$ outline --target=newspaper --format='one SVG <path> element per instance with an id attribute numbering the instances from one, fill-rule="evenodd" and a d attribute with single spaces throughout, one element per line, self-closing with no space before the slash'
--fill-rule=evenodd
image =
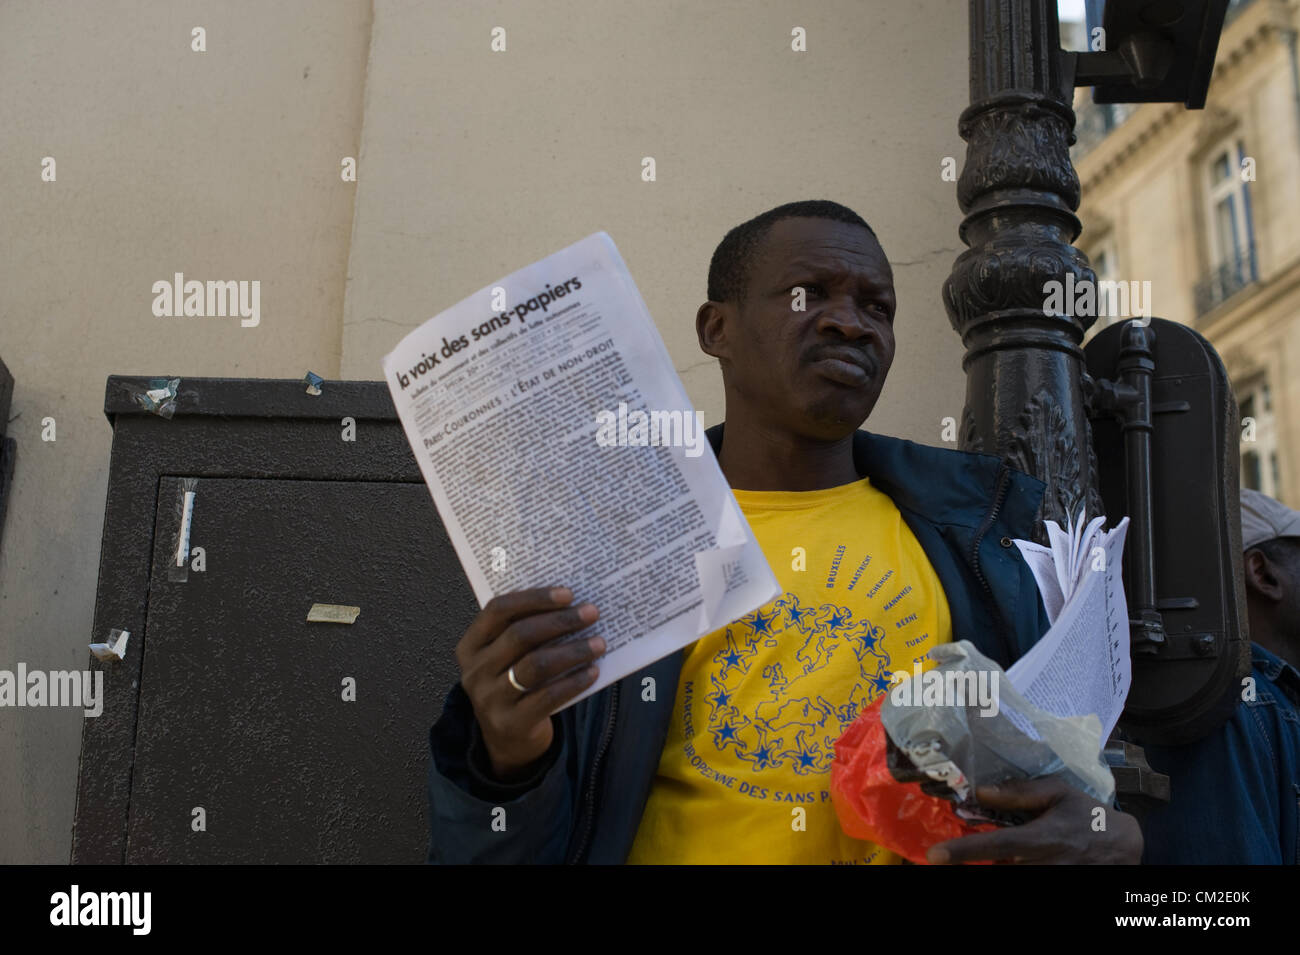
<path id="1" fill-rule="evenodd" d="M 541 586 L 565 586 L 600 610 L 600 619 L 580 634 L 604 636 L 607 647 L 598 678 L 574 703 L 779 596 L 780 589 L 718 465 L 657 329 L 611 238 L 600 231 L 487 287 L 418 326 L 382 362 L 401 424 L 480 606 L 497 594 Z"/>
<path id="2" fill-rule="evenodd" d="M 1129 519 L 1125 516 L 1113 530 L 1103 531 L 1104 514 L 1085 524 L 1082 510 L 1076 523 L 1068 520 L 1065 530 L 1053 521 L 1045 521 L 1051 547 L 1024 540 L 1015 540 L 1037 582 L 1052 627 L 1007 673 L 1014 688 L 1036 706 L 1061 717 L 1095 714 L 1100 721 L 1102 746 L 1120 717 L 1131 682 L 1128 615 L 1122 577 L 1122 555 Z M 1036 738 L 1031 729 L 1020 726 Z"/>

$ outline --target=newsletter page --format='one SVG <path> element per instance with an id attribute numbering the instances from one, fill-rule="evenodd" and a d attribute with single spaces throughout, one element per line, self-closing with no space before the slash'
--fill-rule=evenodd
<path id="1" fill-rule="evenodd" d="M 730 490 L 648 311 L 611 238 L 600 231 L 483 289 L 414 329 L 384 360 L 383 367 L 401 423 L 480 605 L 498 593 L 549 585 L 572 587 L 575 602 L 594 602 L 602 616 L 581 635 L 602 635 L 608 644 L 598 679 L 577 701 L 777 597 L 781 591 Z"/>

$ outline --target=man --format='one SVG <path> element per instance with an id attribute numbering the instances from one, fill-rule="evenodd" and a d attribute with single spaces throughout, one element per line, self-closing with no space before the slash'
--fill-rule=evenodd
<path id="1" fill-rule="evenodd" d="M 1270 657 L 1280 658 L 1293 670 L 1300 665 L 1300 513 L 1255 490 L 1245 488 L 1241 493 L 1241 508 L 1244 560 L 1251 640 L 1267 651 Z"/>
<path id="2" fill-rule="evenodd" d="M 1144 861 L 1153 864 L 1296 864 L 1300 833 L 1300 678 L 1295 664 L 1300 661 L 1300 514 L 1254 490 L 1241 491 L 1242 542 L 1252 665 L 1240 702 L 1226 725 L 1205 738 L 1183 746 L 1145 746 L 1150 766 L 1170 776 L 1171 802 L 1151 812 L 1143 824 L 1146 846 Z"/>
<path id="3" fill-rule="evenodd" d="M 731 230 L 713 254 L 707 301 L 695 317 L 700 347 L 722 365 L 728 419 L 708 433 L 719 463 L 785 592 L 767 606 L 555 715 L 546 715 L 594 681 L 602 641 L 552 642 L 597 620 L 599 607 L 570 607 L 571 590 L 547 588 L 498 596 L 481 611 L 456 648 L 462 674 L 431 734 L 431 861 L 633 862 L 895 862 L 895 855 L 843 836 L 827 793 L 832 743 L 857 714 L 938 641 L 968 639 L 997 662 L 1009 666 L 1049 627 L 1032 574 L 1010 540 L 1029 536 L 1045 485 L 990 456 L 929 447 L 857 430 L 875 405 L 894 356 L 895 291 L 890 266 L 870 226 L 843 205 L 817 201 L 783 205 Z M 955 840 L 932 850 L 931 860 L 1138 861 L 1142 840 L 1134 818 L 1108 807 L 1105 831 L 1093 830 L 1093 800 L 1053 779 L 980 793 L 988 806 L 1035 811 L 1038 817 L 1021 826 Z"/>

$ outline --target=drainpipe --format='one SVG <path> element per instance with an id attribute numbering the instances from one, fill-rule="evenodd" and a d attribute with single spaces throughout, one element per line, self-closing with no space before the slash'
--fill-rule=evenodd
<path id="1" fill-rule="evenodd" d="M 1281 31 L 1287 43 L 1293 88 L 1293 101 L 1295 108 L 1297 136 L 1300 140 L 1300 61 L 1297 56 L 1297 30 L 1294 27 Z"/>

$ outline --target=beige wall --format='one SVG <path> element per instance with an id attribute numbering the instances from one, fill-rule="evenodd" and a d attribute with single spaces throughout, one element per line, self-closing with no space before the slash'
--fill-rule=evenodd
<path id="1" fill-rule="evenodd" d="M 937 445 L 943 415 L 959 418 L 964 394 L 960 344 L 942 308 L 940 288 L 960 248 L 955 185 L 939 179 L 942 156 L 965 157 L 955 123 L 967 100 L 965 6 L 948 0 L 913 2 L 626 2 L 480 3 L 449 18 L 439 5 L 377 0 L 357 204 L 343 331 L 343 376 L 378 379 L 380 358 L 415 324 L 515 269 L 599 229 L 609 232 L 629 265 L 689 393 L 710 426 L 723 419 L 718 363 L 700 353 L 693 329 L 712 251 L 729 228 L 777 204 L 807 198 L 830 198 L 848 205 L 870 222 L 895 266 L 899 300 L 898 356 L 870 427 Z M 792 27 L 807 29 L 808 52 L 790 51 Z M 490 51 L 491 29 L 506 29 L 507 52 Z M 657 182 L 641 181 L 641 159 L 656 159 Z M 917 70 L 920 61 L 950 68 Z"/>
<path id="2" fill-rule="evenodd" d="M 870 220 L 895 266 L 900 305 L 896 362 L 870 428 L 938 444 L 942 417 L 961 418 L 961 348 L 941 306 L 940 288 L 959 249 L 955 185 L 939 179 L 941 158 L 965 156 L 955 125 L 967 98 L 965 6 L 952 0 L 798 2 L 510 2 L 462 4 L 356 0 L 77 3 L 11 1 L 0 8 L 0 162 L 7 186 L 0 271 L 0 354 L 18 379 L 8 432 L 19 442 L 15 487 L 0 548 L 0 668 L 81 668 L 90 637 L 111 432 L 101 410 L 108 374 L 204 376 L 379 378 L 379 360 L 410 327 L 489 282 L 599 228 L 613 236 L 654 314 L 689 393 L 712 425 L 723 415 L 717 364 L 699 353 L 692 329 L 712 250 L 729 227 L 780 202 L 832 197 Z M 67 861 L 82 717 L 75 710 L 2 709 L 0 718 L 0 863 Z M 237 319 L 154 317 L 151 284 L 178 271 L 191 278 L 261 280 L 261 325 L 242 329 Z M 343 156 L 359 157 L 359 183 L 340 181 Z M 808 53 L 789 50 L 793 26 L 807 28 Z M 193 26 L 207 27 L 207 53 L 190 52 Z M 40 159 L 56 158 L 58 182 L 40 182 Z M 657 182 L 640 181 L 642 156 L 657 159 Z M 507 30 L 507 53 L 488 49 L 494 26 Z M 40 441 L 40 421 L 57 420 L 57 441 Z"/>
<path id="3" fill-rule="evenodd" d="M 6 196 L 0 243 L 0 354 L 17 380 L 8 433 L 17 440 L 15 484 L 0 545 L 0 669 L 82 669 L 88 657 L 112 432 L 102 411 L 106 375 L 301 377 L 307 370 L 338 377 L 339 331 L 355 186 L 339 180 L 339 158 L 357 152 L 371 12 L 369 3 L 316 0 L 74 3 L 60 1 L 0 3 L 0 164 Z M 0 863 L 68 861 L 82 717 L 76 709 L 0 709 Z M 152 315 L 152 283 L 180 271 L 193 278 L 261 281 L 261 322 L 245 329 L 238 318 L 160 318 Z M 206 27 L 207 53 L 190 51 L 190 29 Z M 41 182 L 41 159 L 56 158 L 57 182 Z M 41 441 L 41 420 L 55 418 L 56 441 Z"/>

